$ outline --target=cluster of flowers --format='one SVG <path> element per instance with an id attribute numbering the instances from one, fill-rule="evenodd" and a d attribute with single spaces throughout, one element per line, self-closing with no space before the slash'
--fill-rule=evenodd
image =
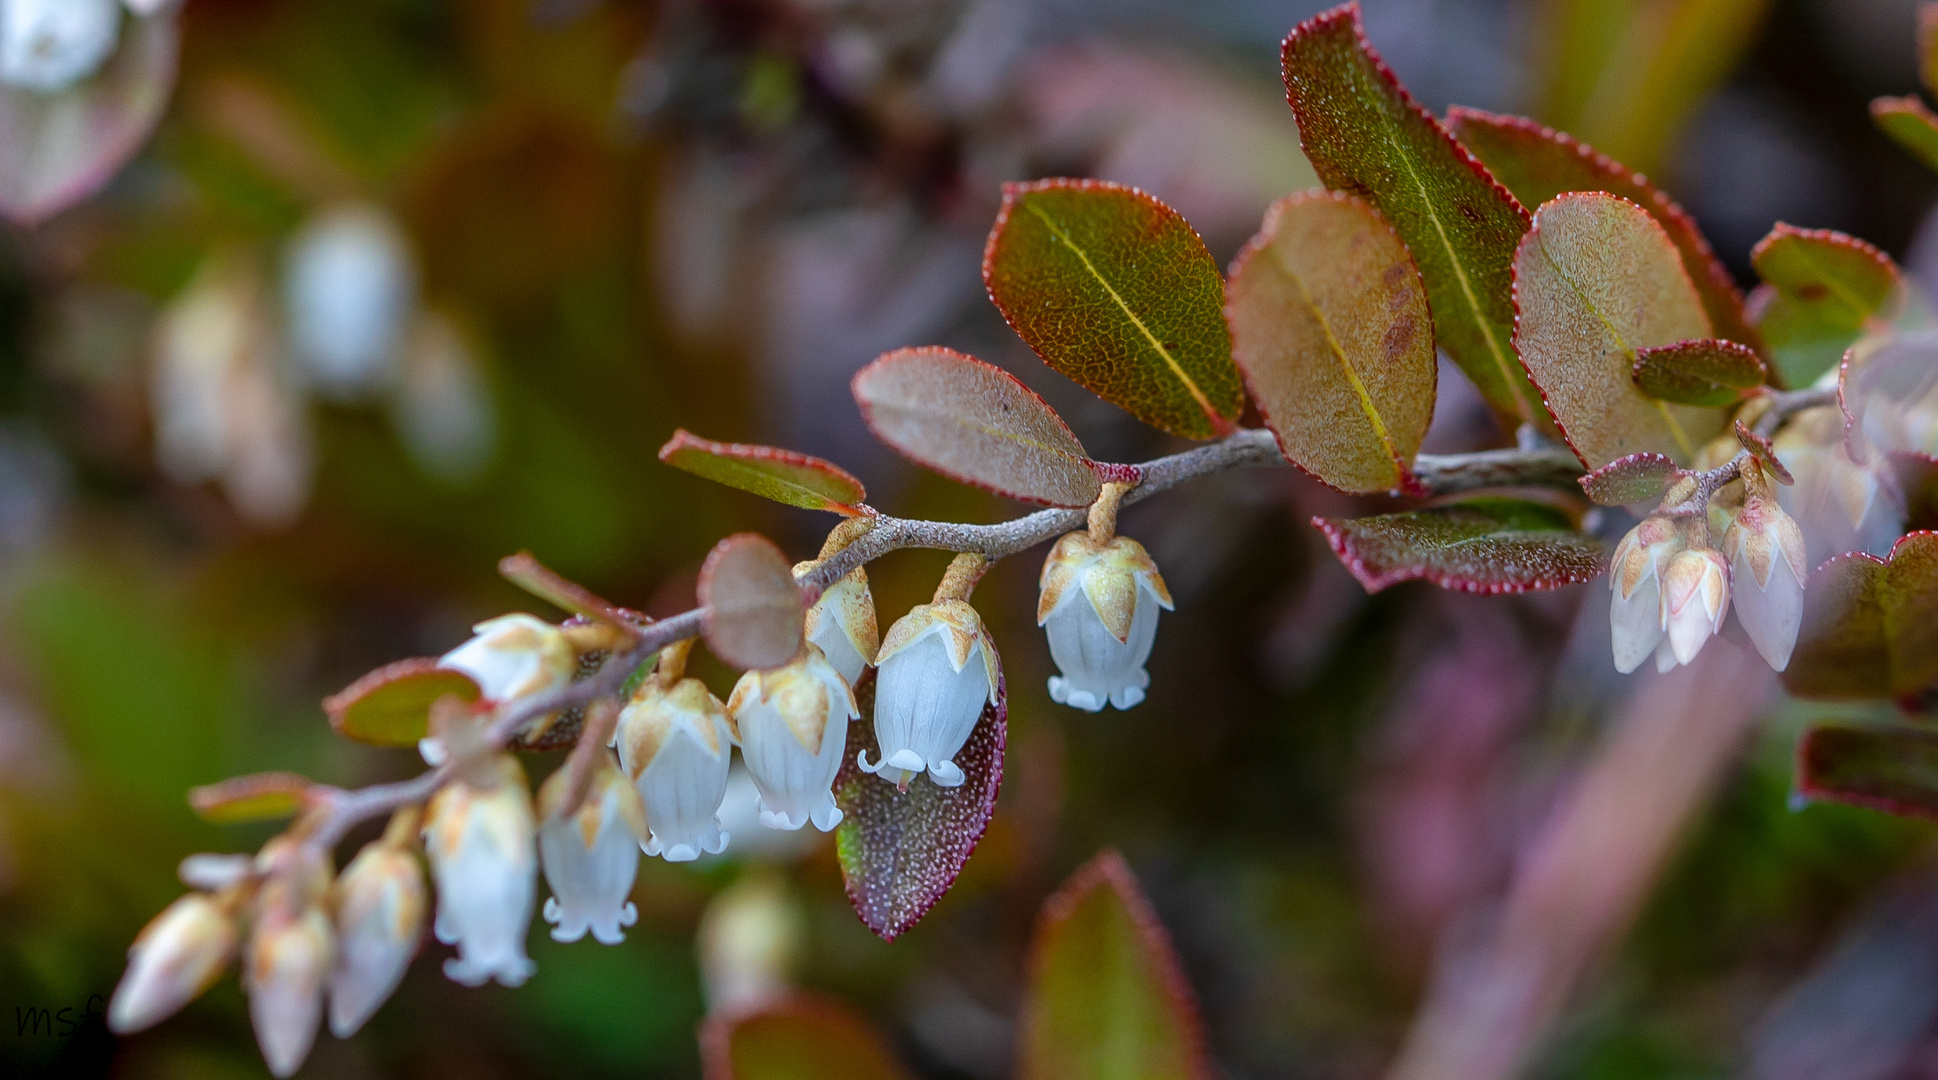
<path id="1" fill-rule="evenodd" d="M 618 943 L 637 915 L 629 898 L 641 853 L 679 863 L 725 850 L 729 839 L 720 822 L 733 746 L 738 745 L 757 790 L 761 824 L 774 829 L 834 829 L 843 817 L 831 792 L 858 709 L 853 687 L 870 665 L 877 667 L 874 722 L 880 760 L 858 754 L 858 766 L 904 789 L 922 774 L 941 787 L 961 785 L 965 774 L 954 761 L 998 688 L 995 644 L 967 597 L 981 559 L 974 573 L 946 577 L 933 603 L 916 606 L 878 642 L 873 598 L 860 568 L 827 590 L 806 613 L 802 654 L 781 668 L 744 673 L 725 704 L 683 669 L 691 641 L 669 645 L 620 711 L 611 740 L 595 751 L 574 805 L 574 769 L 558 768 L 532 799 L 519 758 L 484 741 L 475 727 L 446 727 L 419 744 L 427 762 L 453 765 L 454 775 L 422 809 L 406 806 L 333 882 L 328 853 L 305 839 L 302 821 L 256 855 L 198 855 L 183 863 L 182 880 L 195 888 L 152 921 L 132 945 L 128 969 L 109 1007 L 109 1026 L 125 1034 L 157 1023 L 197 996 L 240 954 L 258 1040 L 272 1072 L 287 1077 L 307 1058 L 327 1003 L 332 1032 L 352 1035 L 397 986 L 421 939 L 430 894 L 415 852 L 419 841 L 438 890 L 433 933 L 458 951 L 443 970 L 458 983 L 520 985 L 535 971 L 524 947 L 541 868 L 552 893 L 542 910 L 556 940 Z M 1057 701 L 1093 711 L 1142 701 L 1159 608 L 1172 604 L 1154 564 L 1136 541 L 1074 533 L 1059 540 L 1044 567 L 1039 615 L 1061 673 L 1049 683 Z M 479 623 L 473 637 L 438 662 L 476 682 L 487 704 L 499 705 L 555 690 L 576 677 L 581 652 L 564 628 L 519 613 Z"/>

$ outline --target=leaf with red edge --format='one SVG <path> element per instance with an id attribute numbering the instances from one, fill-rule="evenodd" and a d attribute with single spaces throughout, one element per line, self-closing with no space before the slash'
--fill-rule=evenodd
<path id="1" fill-rule="evenodd" d="M 268 772 L 237 777 L 192 789 L 187 797 L 191 808 L 200 817 L 209 822 L 223 824 L 271 820 L 292 816 L 307 806 L 313 797 L 313 784 L 306 777 L 290 772 Z"/>
<path id="2" fill-rule="evenodd" d="M 1873 245 L 1833 230 L 1804 230 L 1780 223 L 1752 249 L 1751 262 L 1765 283 L 1751 298 L 1751 315 L 1763 337 L 1776 373 L 1786 387 L 1807 387 L 1841 360 L 1845 350 L 1861 335 L 1870 319 L 1887 316 L 1901 301 L 1900 276 L 1894 261 Z"/>
<path id="3" fill-rule="evenodd" d="M 322 702 L 333 728 L 346 738 L 381 746 L 413 746 L 428 734 L 429 711 L 434 702 L 450 694 L 466 702 L 477 701 L 482 691 L 466 674 L 438 667 L 437 658 L 414 658 L 397 661 L 368 673 L 348 687 Z"/>
<path id="4" fill-rule="evenodd" d="M 1646 177 L 1571 136 L 1527 118 L 1496 114 L 1456 105 L 1448 110 L 1447 127 L 1525 207 L 1537 207 L 1561 194 L 1573 191 L 1601 191 L 1627 198 L 1644 208 L 1663 228 L 1677 250 L 1717 335 L 1755 347 L 1761 341 L 1745 316 L 1743 294 L 1692 218 Z"/>
<path id="5" fill-rule="evenodd" d="M 852 390 L 867 423 L 879 438 L 905 456 L 941 474 L 1021 500 L 1064 506 L 1085 506 L 1094 501 L 1101 487 L 1098 469 L 1060 416 L 1043 400 L 1004 370 L 948 348 L 902 348 L 882 355 L 853 376 Z"/>
<path id="6" fill-rule="evenodd" d="M 1426 286 L 1438 342 L 1501 414 L 1545 425 L 1548 418 L 1515 355 L 1512 337 L 1511 268 L 1517 242 L 1528 227 L 1528 212 L 1403 88 L 1365 38 L 1357 4 L 1345 4 L 1298 25 L 1283 43 L 1282 58 L 1284 80 L 1306 154 L 1325 185 L 1365 199 L 1390 223 L 1412 253 Z"/>
<path id="7" fill-rule="evenodd" d="M 1938 819 L 1938 731 L 1905 727 L 1870 729 L 1841 726 L 1817 726 L 1807 730 L 1798 742 L 1795 784 L 1798 794 L 1810 799 L 1846 803 L 1903 816 Z"/>
<path id="8" fill-rule="evenodd" d="M 1617 459 L 1580 478 L 1578 483 L 1592 501 L 1605 506 L 1629 506 L 1658 498 L 1683 471 L 1669 458 L 1660 454 L 1642 452 Z"/>
<path id="9" fill-rule="evenodd" d="M 1121 856 L 1107 849 L 1079 870 L 1043 905 L 1030 950 L 1019 1050 L 1018 1080 L 1210 1080 L 1216 1073 L 1207 1055 L 1197 1005 L 1166 931 Z"/>
<path id="10" fill-rule="evenodd" d="M 755 533 L 738 533 L 719 541 L 702 565 L 698 583 L 698 600 L 704 611 L 704 633 L 709 650 L 724 663 L 741 669 L 764 670 L 782 666 L 798 656 L 802 648 L 805 610 L 804 597 L 793 576 L 790 563 L 774 543 Z"/>
<path id="11" fill-rule="evenodd" d="M 1412 465 L 1433 413 L 1437 371 L 1431 316 L 1419 272 L 1397 234 L 1370 206 L 1348 195 L 1317 190 L 1281 198 L 1267 213 L 1261 229 L 1234 263 L 1227 288 L 1227 317 L 1232 327 L 1233 353 L 1260 411 L 1285 456 L 1335 488 L 1358 494 L 1413 488 Z"/>
<path id="12" fill-rule="evenodd" d="M 710 441 L 681 429 L 658 452 L 661 461 L 695 475 L 789 505 L 856 516 L 866 512 L 859 506 L 867 498 L 862 482 L 844 470 L 818 457 L 774 447 Z"/>
<path id="13" fill-rule="evenodd" d="M 712 1012 L 704 1023 L 699 1037 L 704 1080 L 906 1080 L 908 1074 L 887 1049 L 878 1033 L 850 1007 L 834 998 L 795 992 L 779 1000 L 742 1011 Z"/>
<path id="14" fill-rule="evenodd" d="M 1938 170 L 1938 116 L 1916 96 L 1892 97 L 1875 98 L 1868 107 L 1873 119 L 1880 129 L 1928 168 Z"/>
<path id="15" fill-rule="evenodd" d="M 998 659 L 997 689 L 962 750 L 952 759 L 966 776 L 961 786 L 943 789 L 924 776 L 914 779 L 905 793 L 880 777 L 860 771 L 856 755 L 865 751 L 872 761 L 882 756 L 874 731 L 875 670 L 867 669 L 854 687 L 861 718 L 851 723 L 841 768 L 834 785 L 835 799 L 844 816 L 836 832 L 837 850 L 850 902 L 863 923 L 886 941 L 908 931 L 952 886 L 991 821 L 1001 783 L 1007 734 L 1006 685 Z"/>
<path id="16" fill-rule="evenodd" d="M 500 559 L 498 567 L 500 575 L 533 595 L 581 618 L 631 630 L 642 617 L 629 613 L 543 565 L 528 550 Z"/>
<path id="17" fill-rule="evenodd" d="M 1567 514 L 1548 504 L 1509 498 L 1481 497 L 1395 514 L 1347 520 L 1314 518 L 1313 525 L 1324 532 L 1336 555 L 1370 593 L 1404 581 L 1423 579 L 1450 590 L 1492 594 L 1551 589 L 1590 580 L 1605 572 L 1608 558 L 1596 538 L 1577 530 Z"/>
<path id="18" fill-rule="evenodd" d="M 1738 418 L 1734 423 L 1733 432 L 1739 444 L 1754 457 L 1767 472 L 1781 484 L 1788 485 L 1795 483 L 1793 474 L 1780 460 L 1774 450 L 1772 440 L 1755 432 Z"/>
<path id="19" fill-rule="evenodd" d="M 1737 342 L 1711 338 L 1638 349 L 1631 374 L 1639 390 L 1650 398 L 1682 405 L 1717 408 L 1736 404 L 1745 389 L 1761 385 L 1766 377 L 1765 365 L 1752 349 Z"/>
<path id="20" fill-rule="evenodd" d="M 1710 336 L 1709 322 L 1678 254 L 1659 224 L 1635 203 L 1606 193 L 1569 193 L 1541 206 L 1515 257 L 1514 298 L 1518 315 L 1514 338 L 1522 360 L 1571 448 L 1590 470 L 1639 451 L 1662 453 L 1686 464 L 1723 426 L 1720 411 L 1665 404 L 1641 394 L 1631 377 L 1640 349 Z"/>
<path id="21" fill-rule="evenodd" d="M 1002 207 L 986 245 L 982 272 L 989 295 L 1011 326 L 1050 366 L 1144 422 L 1175 435 L 1204 439 L 1231 432 L 1245 405 L 1222 314 L 1224 281 L 1202 239 L 1175 210 L 1142 191 L 1103 181 L 1052 179 L 1004 186 Z"/>
<path id="22" fill-rule="evenodd" d="M 1796 648 L 1782 679 L 1791 693 L 1804 697 L 1834 699 L 1879 699 L 1917 691 L 1938 680 L 1938 532 L 1920 531 L 1900 538 L 1886 560 L 1858 552 L 1836 556 L 1814 570 L 1806 590 L 1804 611 Z"/>

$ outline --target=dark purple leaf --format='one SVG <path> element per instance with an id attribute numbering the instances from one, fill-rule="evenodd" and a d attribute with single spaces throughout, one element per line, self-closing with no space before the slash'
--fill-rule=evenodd
<path id="1" fill-rule="evenodd" d="M 1812 799 L 1848 803 L 1899 815 L 1938 819 L 1938 731 L 1909 728 L 1870 729 L 1841 726 L 1818 726 L 1807 731 L 1798 743 L 1796 786 L 1799 795 Z"/>

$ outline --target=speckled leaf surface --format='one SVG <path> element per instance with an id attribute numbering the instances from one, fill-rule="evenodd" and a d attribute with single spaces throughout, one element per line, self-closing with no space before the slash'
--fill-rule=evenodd
<path id="1" fill-rule="evenodd" d="M 861 717 L 849 725 L 845 756 L 834 786 L 835 801 L 845 815 L 835 835 L 848 898 L 863 923 L 886 941 L 908 931 L 949 890 L 967 862 L 993 816 L 1002 778 L 1007 732 L 1006 684 L 998 662 L 998 689 L 962 750 L 952 759 L 965 774 L 964 782 L 955 788 L 940 788 L 925 775 L 914 779 L 906 792 L 898 792 L 894 784 L 859 769 L 856 756 L 863 751 L 876 761 L 881 754 L 874 730 L 875 670 L 867 670 L 854 688 Z"/>
<path id="2" fill-rule="evenodd" d="M 1684 464 L 1723 427 L 1721 412 L 1666 404 L 1643 395 L 1631 378 L 1639 349 L 1710 336 L 1709 322 L 1678 254 L 1659 224 L 1634 202 L 1604 193 L 1569 193 L 1542 205 L 1515 258 L 1514 300 L 1519 314 L 1514 336 L 1522 359 L 1568 443 L 1589 470 L 1636 452 L 1660 452 Z"/>
<path id="3" fill-rule="evenodd" d="M 1448 111 L 1447 127 L 1525 207 L 1537 207 L 1562 194 L 1575 191 L 1602 191 L 1621 196 L 1646 209 L 1663 228 L 1677 250 L 1717 335 L 1755 347 L 1761 341 L 1745 316 L 1743 294 L 1694 221 L 1678 204 L 1642 175 L 1575 138 L 1529 119 L 1455 106 Z"/>
<path id="4" fill-rule="evenodd" d="M 1880 97 L 1870 103 L 1869 110 L 1878 127 L 1928 168 L 1938 171 L 1938 117 L 1916 96 Z"/>
<path id="5" fill-rule="evenodd" d="M 1004 187 L 1003 205 L 987 242 L 982 272 L 990 297 L 1016 332 L 1053 368 L 1141 420 L 1173 434 L 1203 439 L 1231 431 L 1245 404 L 1222 313 L 1224 281 L 1201 238 L 1175 210 L 1142 191 L 1102 181 L 1053 179 Z"/>
<path id="6" fill-rule="evenodd" d="M 892 1055 L 877 1032 L 849 1006 L 832 998 L 796 993 L 750 1010 L 711 1013 L 700 1031 L 700 1044 L 704 1080 L 906 1080 L 908 1074 Z"/>
<path id="7" fill-rule="evenodd" d="M 1605 571 L 1608 559 L 1597 539 L 1576 529 L 1566 513 L 1545 503 L 1485 496 L 1414 511 L 1349 520 L 1313 518 L 1313 524 L 1324 532 L 1336 555 L 1370 593 L 1407 580 L 1423 579 L 1447 589 L 1488 594 L 1509 593 L 1556 588 L 1593 579 Z"/>
<path id="8" fill-rule="evenodd" d="M 293 816 L 308 803 L 313 785 L 306 777 L 290 772 L 267 772 L 236 777 L 192 789 L 187 797 L 192 810 L 204 820 L 220 824 L 273 820 Z"/>
<path id="9" fill-rule="evenodd" d="M 1795 786 L 1798 794 L 1810 799 L 1847 803 L 1899 815 L 1938 819 L 1938 731 L 1902 727 L 1870 729 L 1841 726 L 1819 726 L 1808 730 L 1798 742 Z"/>
<path id="10" fill-rule="evenodd" d="M 1894 262 L 1879 249 L 1861 240 L 1830 230 L 1801 230 L 1780 222 L 1751 252 L 1751 262 L 1765 283 L 1752 298 L 1751 309 L 1770 354 L 1776 375 L 1786 387 L 1804 388 L 1837 365 L 1846 349 L 1858 338 L 1871 318 L 1887 316 L 1899 301 L 1899 272 Z"/>
<path id="11" fill-rule="evenodd" d="M 1649 397 L 1675 404 L 1713 408 L 1730 406 L 1740 398 L 1742 390 L 1763 384 L 1767 373 L 1762 361 L 1750 347 L 1732 341 L 1709 338 L 1638 349 L 1631 374 L 1639 390 Z"/>
<path id="12" fill-rule="evenodd" d="M 841 468 L 815 456 L 768 446 L 717 442 L 701 438 L 681 429 L 659 450 L 659 459 L 675 468 L 776 501 L 806 509 L 827 510 L 852 516 L 862 513 L 858 506 L 867 498 L 862 482 Z"/>
<path id="13" fill-rule="evenodd" d="M 1411 466 L 1432 416 L 1437 374 L 1431 315 L 1418 269 L 1394 230 L 1368 204 L 1342 193 L 1319 191 L 1287 196 L 1269 208 L 1260 231 L 1233 264 L 1227 288 L 1227 316 L 1233 338 L 1233 353 L 1253 397 L 1285 456 L 1333 487 L 1362 494 L 1411 487 Z"/>
<path id="14" fill-rule="evenodd" d="M 448 694 L 467 702 L 477 700 L 482 692 L 475 682 L 463 673 L 438 668 L 436 658 L 414 658 L 397 661 L 368 673 L 348 687 L 324 701 L 323 706 L 333 728 L 346 738 L 381 746 L 414 746 L 427 734 L 430 705 Z"/>
<path id="15" fill-rule="evenodd" d="M 1319 177 L 1330 188 L 1360 197 L 1377 209 L 1401 236 L 1416 261 L 1426 286 L 1438 341 L 1496 409 L 1508 416 L 1547 422 L 1541 406 L 1513 352 L 1510 283 L 1515 246 L 1528 226 L 1528 213 L 1440 123 L 1413 100 L 1365 39 L 1357 4 L 1345 4 L 1299 25 L 1283 43 L 1283 77 L 1305 151 Z"/>
<path id="16" fill-rule="evenodd" d="M 1795 652 L 1782 680 L 1791 693 L 1805 697 L 1833 699 L 1879 699 L 1914 692 L 1938 680 L 1938 532 L 1920 531 L 1901 537 L 1886 560 L 1860 553 L 1835 556 L 1814 570 L 1806 590 L 1804 613 Z"/>
<path id="17" fill-rule="evenodd" d="M 1578 483 L 1591 500 L 1604 506 L 1628 506 L 1658 498 L 1681 471 L 1674 461 L 1664 455 L 1644 452 L 1617 459 L 1580 478 Z"/>
<path id="18" fill-rule="evenodd" d="M 1019 1044 L 1018 1080 L 1209 1080 L 1215 1073 L 1206 1055 L 1197 1006 L 1167 934 L 1122 857 L 1107 850 L 1080 869 L 1044 904 L 1031 946 Z"/>
<path id="19" fill-rule="evenodd" d="M 776 545 L 758 534 L 741 533 L 724 538 L 715 546 L 702 566 L 698 583 L 698 601 L 705 611 L 704 632 L 709 650 L 723 662 L 735 668 L 762 670 L 780 666 L 794 659 L 802 649 L 805 600 L 793 577 L 790 563 Z"/>
<path id="20" fill-rule="evenodd" d="M 1050 406 L 1006 371 L 945 347 L 902 348 L 882 355 L 855 375 L 851 389 L 871 430 L 888 445 L 910 459 L 944 475 L 1021 500 L 1065 506 L 1084 506 L 1094 501 L 1101 487 L 1097 471 L 1076 437 Z"/>

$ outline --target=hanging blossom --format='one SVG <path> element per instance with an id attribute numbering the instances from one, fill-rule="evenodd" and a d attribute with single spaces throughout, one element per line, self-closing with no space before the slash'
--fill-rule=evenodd
<path id="1" fill-rule="evenodd" d="M 1779 488 L 1776 495 L 1780 507 L 1797 521 L 1805 543 L 1807 566 L 1847 551 L 1861 551 L 1880 556 L 1887 554 L 1903 532 L 1906 518 L 1905 499 L 1887 453 L 1867 443 L 1854 458 L 1852 442 L 1846 439 L 1844 413 L 1835 405 L 1826 405 L 1802 411 L 1790 420 L 1774 440 L 1774 451 L 1795 477 L 1795 484 Z"/>
<path id="2" fill-rule="evenodd" d="M 1784 670 L 1793 651 L 1801 624 L 1807 568 L 1803 535 L 1796 521 L 1782 510 L 1765 472 L 1753 460 L 1744 464 L 1745 500 L 1721 545 L 1730 565 L 1737 619 L 1761 655 L 1777 671 Z"/>
<path id="3" fill-rule="evenodd" d="M 45 94 L 62 91 L 94 74 L 115 50 L 120 30 L 121 4 L 116 0 L 0 0 L 0 84 Z"/>
<path id="4" fill-rule="evenodd" d="M 575 649 L 560 628 L 529 615 L 514 613 L 487 620 L 473 626 L 474 636 L 439 659 L 437 666 L 465 674 L 477 684 L 485 700 L 504 703 L 552 690 L 571 682 L 578 665 Z M 428 764 L 441 765 L 448 757 L 441 739 L 433 735 L 420 740 L 420 751 Z"/>
<path id="5" fill-rule="evenodd" d="M 739 736 L 743 758 L 759 792 L 761 824 L 770 828 L 795 831 L 811 821 L 822 832 L 832 831 L 844 816 L 835 803 L 831 789 L 842 762 L 849 722 L 860 715 L 849 684 L 816 644 L 807 644 L 800 658 L 782 667 L 766 671 L 748 671 L 740 678 L 727 704 Z"/>
<path id="6" fill-rule="evenodd" d="M 725 706 L 697 679 L 680 679 L 667 689 L 660 680 L 677 677 L 675 663 L 646 681 L 621 712 L 615 739 L 623 771 L 634 784 L 646 808 L 651 833 L 644 853 L 680 863 L 724 851 L 730 838 L 720 825 L 718 812 L 724 799 L 733 739 Z M 661 665 L 669 663 L 663 650 Z"/>
<path id="7" fill-rule="evenodd" d="M 879 644 L 877 615 L 865 570 L 859 567 L 824 591 L 807 612 L 804 624 L 804 635 L 807 642 L 816 646 L 851 688 L 867 668 L 876 662 Z M 797 579 L 819 565 L 819 560 L 795 564 L 793 571 Z"/>
<path id="8" fill-rule="evenodd" d="M 335 959 L 335 932 L 326 909 L 332 874 L 325 855 L 287 836 L 269 843 L 258 858 L 258 869 L 265 877 L 256 899 L 253 930 L 243 965 L 243 980 L 260 1049 L 273 1076 L 288 1077 L 300 1067 L 312 1047 L 321 1021 L 325 987 Z"/>
<path id="9" fill-rule="evenodd" d="M 408 807 L 394 814 L 384 836 L 365 845 L 339 877 L 332 891 L 332 906 L 336 913 L 338 960 L 329 985 L 329 1017 L 332 1033 L 342 1039 L 354 1034 L 395 990 L 419 947 L 428 903 L 426 883 L 413 850 L 422 815 L 418 807 Z"/>
<path id="10" fill-rule="evenodd" d="M 437 883 L 437 911 L 433 929 L 439 941 L 457 946 L 459 956 L 444 962 L 445 975 L 464 985 L 477 986 L 494 977 L 501 985 L 520 986 L 536 969 L 524 952 L 525 935 L 533 914 L 536 875 L 535 824 L 524 771 L 515 756 L 502 753 L 439 790 L 429 805 L 424 834 L 425 850 Z"/>
<path id="11" fill-rule="evenodd" d="M 215 894 L 195 892 L 180 897 L 147 924 L 129 948 L 129 964 L 108 1005 L 107 1022 L 112 1031 L 123 1035 L 141 1031 L 171 1016 L 213 984 L 236 957 L 241 940 L 237 912 L 246 895 L 240 885 Z"/>
<path id="12" fill-rule="evenodd" d="M 997 694 L 997 659 L 994 644 L 975 609 L 961 599 L 947 599 L 915 607 L 889 629 L 879 654 L 874 723 L 881 759 L 871 765 L 864 750 L 858 754 L 859 767 L 905 789 L 912 779 L 926 771 L 933 782 L 944 787 L 960 786 L 965 775 L 953 759 L 970 737 L 988 701 Z"/>
<path id="13" fill-rule="evenodd" d="M 1048 691 L 1056 702 L 1092 712 L 1101 711 L 1107 703 L 1123 711 L 1142 702 L 1150 679 L 1144 667 L 1153 645 L 1160 609 L 1173 610 L 1173 602 L 1156 566 L 1140 543 L 1120 535 L 1101 543 L 1081 530 L 1060 538 L 1042 568 L 1037 623 L 1045 629 L 1052 655 L 1062 674 L 1049 678 Z"/>
<path id="14" fill-rule="evenodd" d="M 290 348 L 310 383 L 326 396 L 349 401 L 385 385 L 396 378 L 407 320 L 416 303 L 416 272 L 409 244 L 391 215 L 374 205 L 350 204 L 319 211 L 290 241 L 285 258 L 283 279 Z"/>
<path id="15" fill-rule="evenodd" d="M 1613 597 L 1611 605 L 1611 624 L 1614 658 L 1617 670 L 1624 674 L 1635 671 L 1664 642 L 1662 571 L 1670 560 L 1688 546 L 1683 529 L 1677 520 L 1663 514 L 1647 517 L 1622 539 L 1612 556 L 1609 577 Z"/>
<path id="16" fill-rule="evenodd" d="M 610 945 L 624 941 L 623 928 L 633 925 L 638 915 L 630 898 L 642 845 L 649 839 L 646 811 L 639 795 L 617 768 L 608 749 L 599 746 L 583 800 L 571 815 L 561 815 L 574 770 L 561 767 L 542 786 L 538 797 L 540 858 L 552 894 L 541 909 L 545 919 L 555 925 L 550 934 L 559 942 L 578 941 L 589 931 L 597 941 Z"/>

